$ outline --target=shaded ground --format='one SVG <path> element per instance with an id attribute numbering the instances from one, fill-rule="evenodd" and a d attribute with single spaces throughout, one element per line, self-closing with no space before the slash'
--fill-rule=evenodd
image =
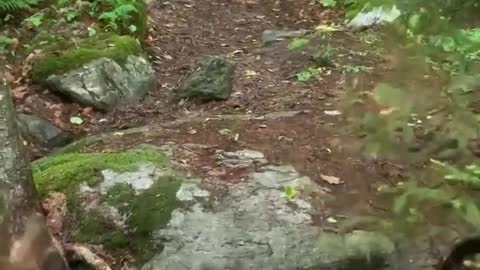
<path id="1" fill-rule="evenodd" d="M 340 97 L 345 94 L 349 86 L 348 78 L 356 75 L 352 69 L 359 65 L 370 68 L 370 72 L 361 74 L 364 87 L 373 86 L 389 63 L 380 54 L 374 43 L 377 38 L 373 32 L 351 33 L 347 31 L 333 32 L 320 37 L 320 44 L 333 48 L 330 71 L 320 78 L 306 82 L 297 81 L 294 74 L 309 65 L 308 54 L 288 51 L 288 41 L 278 42 L 268 46 L 262 44 L 261 36 L 264 30 L 287 29 L 306 29 L 341 19 L 340 14 L 304 2 L 260 0 L 239 1 L 206 0 L 186 1 L 158 1 L 150 3 L 150 29 L 145 44 L 157 74 L 157 88 L 140 104 L 121 108 L 106 114 L 78 106 L 53 95 L 41 86 L 30 85 L 27 94 L 17 98 L 17 110 L 44 116 L 60 127 L 79 136 L 106 131 L 119 130 L 148 124 L 156 125 L 177 119 L 187 119 L 193 117 L 206 117 L 213 114 L 246 114 L 259 115 L 277 111 L 308 110 L 297 116 L 264 121 L 256 120 L 247 121 L 235 120 L 210 121 L 183 124 L 169 132 L 154 135 L 141 140 L 137 136 L 133 141 L 161 144 L 166 142 L 202 144 L 212 148 L 193 151 L 194 155 L 184 160 L 192 171 L 208 178 L 208 174 L 215 171 L 215 161 L 211 156 L 217 149 L 234 150 L 247 148 L 264 152 L 271 161 L 291 164 L 303 174 L 309 176 L 337 197 L 332 206 L 335 210 L 324 215 L 323 220 L 332 214 L 347 212 L 363 213 L 371 208 L 377 186 L 383 181 L 397 182 L 403 175 L 402 166 L 383 161 L 367 160 L 355 152 L 358 141 L 345 130 L 344 120 L 341 115 L 331 116 L 324 112 L 338 110 Z M 226 55 L 235 65 L 232 97 L 223 102 L 197 103 L 193 101 L 182 101 L 175 99 L 174 90 L 184 78 L 190 74 L 199 60 L 206 55 Z M 80 114 L 87 122 L 81 126 L 75 126 L 69 123 L 68 118 Z M 225 173 L 225 182 L 240 178 L 247 172 L 239 171 Z M 338 185 L 330 185 L 321 176 L 336 176 L 343 182 Z M 32 147 L 36 156 L 46 151 Z M 222 135 L 218 133 L 221 129 L 232 134 Z M 132 145 L 132 141 L 125 141 L 124 145 Z"/>
<path id="2" fill-rule="evenodd" d="M 89 108 L 82 108 L 50 93 L 40 85 L 29 85 L 27 94 L 16 97 L 17 111 L 45 116 L 58 126 L 79 136 L 146 125 L 157 126 L 178 119 L 188 120 L 184 123 L 156 132 L 149 132 L 141 137 L 136 134 L 120 142 L 111 142 L 111 148 L 128 147 L 144 142 L 160 145 L 171 142 L 184 146 L 186 155 L 179 158 L 187 168 L 208 181 L 210 175 L 220 176 L 223 182 L 211 184 L 221 185 L 240 180 L 249 172 L 241 169 L 218 171 L 215 158 L 216 150 L 252 149 L 264 153 L 270 161 L 292 165 L 302 174 L 308 176 L 336 198 L 317 221 L 321 223 L 333 216 L 360 214 L 387 208 L 378 199 L 377 188 L 386 183 L 390 184 L 405 179 L 407 171 L 413 167 L 382 160 L 367 159 L 356 151 L 360 141 L 346 127 L 343 115 L 327 115 L 328 111 L 341 110 L 341 96 L 349 94 L 351 78 L 359 77 L 363 88 L 367 89 L 375 85 L 399 56 L 392 53 L 385 56 L 376 43 L 381 38 L 373 31 L 354 33 L 347 31 L 332 32 L 319 37 L 320 48 L 333 48 L 329 70 L 319 78 L 306 82 L 297 81 L 294 74 L 309 65 L 309 55 L 298 51 L 288 51 L 288 40 L 266 46 L 262 44 L 261 36 L 264 30 L 309 29 L 314 26 L 341 20 L 341 15 L 330 10 L 322 10 L 318 4 L 310 5 L 308 1 L 239 0 L 235 1 L 216 0 L 180 1 L 154 1 L 150 7 L 150 27 L 145 44 L 157 74 L 157 88 L 140 104 L 120 108 L 108 113 L 96 112 Z M 175 98 L 174 90 L 195 68 L 196 63 L 206 55 L 226 55 L 235 65 L 232 97 L 222 102 L 198 103 L 190 100 L 180 101 Z M 207 120 L 213 114 L 260 115 L 275 112 L 293 110 L 306 112 L 295 116 L 266 120 Z M 69 124 L 69 117 L 79 115 L 86 121 L 81 127 Z M 334 185 L 327 183 L 325 176 L 338 177 L 342 183 Z M 47 149 L 38 149 L 32 146 L 34 157 L 45 153 Z M 368 68 L 368 72 L 355 71 L 359 66 Z M 205 120 L 188 122 L 193 117 Z"/>

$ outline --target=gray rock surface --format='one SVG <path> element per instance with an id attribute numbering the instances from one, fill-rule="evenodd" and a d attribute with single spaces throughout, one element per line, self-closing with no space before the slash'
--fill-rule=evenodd
<path id="1" fill-rule="evenodd" d="M 176 91 L 177 96 L 181 98 L 193 97 L 204 101 L 217 100 L 224 100 L 228 98 L 232 91 L 232 79 L 233 65 L 225 60 L 223 57 L 218 56 L 214 56 L 205 60 L 182 84 Z"/>
<path id="2" fill-rule="evenodd" d="M 368 11 L 363 11 L 359 13 L 351 20 L 347 24 L 349 27 L 356 28 L 366 27 L 378 24 L 386 23 L 390 23 L 394 21 L 401 15 L 401 11 L 395 6 L 389 8 L 380 6 L 372 9 Z"/>
<path id="3" fill-rule="evenodd" d="M 234 270 L 255 269 L 264 270 L 329 269 L 354 269 L 345 267 L 352 263 L 351 259 L 354 258 L 356 269 L 362 269 L 363 264 L 372 266 L 366 258 L 367 253 L 372 259 L 376 255 L 390 253 L 393 249 L 392 243 L 386 238 L 376 234 L 364 232 L 355 232 L 344 236 L 320 232 L 317 227 L 312 226 L 312 216 L 316 211 L 305 199 L 298 197 L 289 203 L 284 196 L 283 187 L 288 185 L 300 190 L 303 186 L 310 184 L 310 178 L 299 175 L 291 166 L 266 166 L 261 171 L 250 174 L 248 183 L 239 184 L 231 187 L 228 194 L 212 209 L 207 209 L 196 203 L 188 210 L 175 210 L 167 227 L 157 232 L 158 237 L 165 240 L 164 250 L 144 266 L 141 270 L 221 270 L 229 269 Z"/>
<path id="4" fill-rule="evenodd" d="M 31 137 L 37 142 L 49 147 L 63 146 L 68 143 L 71 142 L 72 138 L 69 134 L 58 128 L 54 126 L 48 121 L 42 118 L 32 115 L 22 114 L 18 114 L 17 118 L 19 126 L 21 131 L 25 137 Z"/>
<path id="5" fill-rule="evenodd" d="M 249 167 L 253 165 L 257 165 L 266 164 L 267 162 L 263 153 L 257 151 L 246 149 L 242 149 L 244 150 L 239 150 L 234 152 L 218 151 L 217 154 L 217 158 L 219 161 L 219 163 L 232 168 L 244 168 Z"/>
<path id="6" fill-rule="evenodd" d="M 155 85 L 154 70 L 145 58 L 131 55 L 127 57 L 126 62 L 121 64 L 107 58 L 101 58 L 84 65 L 80 68 L 72 70 L 65 74 L 61 75 L 52 75 L 48 77 L 47 82 L 51 89 L 67 96 L 81 104 L 103 110 L 108 110 L 121 103 L 128 102 L 138 101 L 144 97 Z"/>

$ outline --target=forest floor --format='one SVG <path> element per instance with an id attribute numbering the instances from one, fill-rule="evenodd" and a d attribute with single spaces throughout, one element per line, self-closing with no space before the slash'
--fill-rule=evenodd
<path id="1" fill-rule="evenodd" d="M 358 151 L 361 142 L 358 136 L 352 133 L 342 113 L 342 97 L 350 95 L 350 77 L 360 78 L 364 88 L 373 88 L 394 63 L 391 56 L 383 54 L 378 44 L 381 39 L 373 29 L 356 33 L 346 29 L 329 33 L 322 42 L 333 49 L 329 71 L 315 79 L 305 82 L 298 81 L 295 74 L 309 65 L 309 54 L 288 50 L 289 39 L 266 45 L 262 43 L 262 33 L 266 30 L 307 30 L 318 25 L 326 25 L 343 20 L 343 15 L 336 11 L 322 9 L 320 5 L 308 6 L 307 1 L 294 4 L 290 1 L 256 0 L 184 0 L 179 1 L 155 1 L 150 4 L 149 30 L 146 41 L 147 51 L 157 75 L 156 79 L 157 87 L 142 103 L 124 107 L 108 113 L 98 112 L 69 103 L 50 93 L 40 85 L 30 85 L 28 93 L 15 99 L 18 112 L 34 113 L 49 119 L 58 126 L 80 136 L 147 125 L 157 125 L 180 119 L 204 117 L 205 121 L 186 122 L 175 128 L 175 132 L 162 134 L 148 139 L 150 143 L 161 144 L 165 142 L 204 144 L 227 150 L 250 149 L 263 152 L 272 163 L 291 164 L 300 172 L 315 181 L 336 198 L 330 207 L 337 215 L 360 214 L 374 210 L 385 210 L 391 206 L 378 204 L 378 189 L 385 184 L 393 184 L 406 179 L 406 174 L 412 167 L 404 162 L 367 158 Z M 174 90 L 193 70 L 199 61 L 208 55 L 226 55 L 228 60 L 235 64 L 232 96 L 226 101 L 203 103 L 187 100 L 181 101 L 175 98 Z M 287 111 L 301 111 L 295 116 L 264 120 L 212 120 L 212 116 L 229 114 L 260 115 Z M 192 169 L 200 176 L 210 174 L 210 156 L 206 154 L 190 161 Z M 71 125 L 68 119 L 75 115 L 81 115 L 85 122 L 82 126 Z M 224 176 L 225 183 L 240 178 L 233 172 Z M 32 149 L 38 154 L 43 150 Z M 221 130 L 228 131 L 229 135 L 225 135 Z"/>

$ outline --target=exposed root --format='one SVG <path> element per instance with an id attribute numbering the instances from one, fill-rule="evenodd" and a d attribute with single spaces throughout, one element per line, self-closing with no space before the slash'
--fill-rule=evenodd
<path id="1" fill-rule="evenodd" d="M 77 257 L 96 270 L 112 270 L 110 266 L 100 257 L 98 256 L 85 246 L 78 244 L 73 244 L 73 245 L 66 247 L 66 251 L 74 253 L 73 254 L 73 256 Z"/>
<path id="2" fill-rule="evenodd" d="M 93 269 L 98 270 L 111 270 L 111 268 L 101 257 L 97 255 L 84 245 L 76 244 L 65 244 L 56 237 L 62 236 L 64 228 L 64 221 L 68 211 L 66 203 L 66 198 L 63 193 L 55 192 L 51 192 L 43 202 L 42 206 L 47 213 L 47 225 L 52 236 L 53 244 L 64 257 L 68 253 L 70 258 L 74 258 L 82 261 L 88 265 Z"/>

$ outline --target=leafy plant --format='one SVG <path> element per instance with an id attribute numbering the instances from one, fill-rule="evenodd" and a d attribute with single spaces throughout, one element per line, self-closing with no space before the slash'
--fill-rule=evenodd
<path id="1" fill-rule="evenodd" d="M 297 194 L 295 187 L 291 186 L 285 186 L 284 189 L 284 194 L 287 200 L 287 201 L 291 202 L 292 201 L 296 198 Z"/>
<path id="2" fill-rule="evenodd" d="M 325 7 L 335 7 L 337 4 L 337 0 L 320 0 L 320 3 Z"/>
<path id="3" fill-rule="evenodd" d="M 40 11 L 25 19 L 24 19 L 23 23 L 27 25 L 27 27 L 31 28 L 35 28 L 40 26 L 43 22 L 44 16 L 45 16 L 44 12 Z"/>
<path id="4" fill-rule="evenodd" d="M 319 0 L 319 1 L 324 7 L 333 8 L 341 5 L 342 6 L 347 6 L 352 4 L 356 2 L 356 0 Z"/>
<path id="5" fill-rule="evenodd" d="M 97 35 L 97 31 L 96 29 L 92 27 L 88 27 L 87 29 L 89 38 L 90 37 L 93 37 Z"/>
<path id="6" fill-rule="evenodd" d="M 59 9 L 59 13 L 62 14 L 69 23 L 80 16 L 80 12 L 78 8 L 76 7 L 63 7 Z"/>
<path id="7" fill-rule="evenodd" d="M 309 39 L 303 38 L 295 38 L 289 43 L 288 48 L 290 50 L 294 50 L 302 48 L 307 45 L 310 41 Z"/>
<path id="8" fill-rule="evenodd" d="M 391 190 L 395 193 L 399 194 L 394 201 L 393 209 L 395 213 L 406 218 L 411 224 L 422 221 L 423 214 L 421 210 L 422 206 L 429 204 L 439 206 L 444 206 L 447 212 L 459 216 L 462 220 L 479 230 L 480 230 L 480 202 L 475 198 L 476 196 L 468 191 L 472 191 L 472 188 L 480 186 L 480 166 L 475 164 L 468 165 L 462 169 L 460 169 L 438 161 L 432 160 L 433 164 L 444 170 L 444 174 L 442 182 L 436 187 L 419 186 L 414 182 L 410 182 L 399 186 Z M 461 190 L 460 187 L 467 187 L 467 191 Z"/>
<path id="9" fill-rule="evenodd" d="M 1 35 L 0 36 L 0 53 L 4 53 L 7 49 L 10 46 L 14 44 L 15 44 L 16 40 L 7 36 Z"/>
<path id="10" fill-rule="evenodd" d="M 332 64 L 335 53 L 335 49 L 333 48 L 329 45 L 328 45 L 324 47 L 323 46 L 314 53 L 311 57 L 311 62 L 313 62 L 316 66 L 321 67 L 326 67 L 331 65 Z"/>
<path id="11" fill-rule="evenodd" d="M 98 18 L 106 23 L 106 27 L 114 31 L 118 31 L 120 27 L 125 27 L 132 31 L 137 29 L 131 29 L 131 24 L 127 23 L 132 19 L 133 15 L 137 14 L 139 11 L 136 6 L 136 0 L 105 0 L 106 2 L 111 8 L 101 13 Z"/>
<path id="12" fill-rule="evenodd" d="M 308 68 L 297 73 L 295 75 L 298 81 L 307 81 L 320 75 L 321 73 L 322 75 L 323 70 L 320 66 L 319 68 Z"/>
<path id="13" fill-rule="evenodd" d="M 366 72 L 370 71 L 371 68 L 361 65 L 346 65 L 344 68 L 346 72 L 351 73 L 355 73 Z"/>

